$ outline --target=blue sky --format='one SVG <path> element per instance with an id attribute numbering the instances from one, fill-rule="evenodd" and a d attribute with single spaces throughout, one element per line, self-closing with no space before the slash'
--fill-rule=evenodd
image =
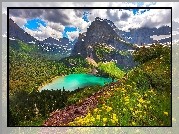
<path id="1" fill-rule="evenodd" d="M 32 30 L 36 31 L 34 30 L 39 30 L 40 24 L 45 27 L 47 26 L 45 22 L 42 20 L 38 19 L 34 18 L 36 19 L 28 20 L 26 24 L 24 24 L 23 30 L 25 26 L 27 28 L 31 30 Z M 66 32 L 71 32 L 79 30 L 75 27 L 73 27 L 65 26 L 64 32 L 63 33 L 63 37 L 64 37 L 68 38 L 68 34 L 67 36 Z M 88 21 L 86 16 L 85 18 L 84 16 L 84 20 L 87 21 Z"/>
<path id="2" fill-rule="evenodd" d="M 40 26 L 40 24 L 44 26 L 45 28 L 46 26 L 46 24 L 43 20 L 39 19 L 31 19 L 33 20 L 28 20 L 26 24 L 24 24 L 24 28 L 25 27 L 32 30 L 38 30 L 38 29 Z"/>
<path id="3" fill-rule="evenodd" d="M 68 35 L 65 33 L 70 32 L 77 31 L 78 29 L 74 27 L 70 27 L 66 26 L 65 27 L 63 34 L 63 38 L 64 37 L 68 38 Z"/>
<path id="4" fill-rule="evenodd" d="M 82 19 L 87 22 L 89 22 L 88 17 L 88 12 L 84 12 L 83 15 Z"/>
<path id="5" fill-rule="evenodd" d="M 25 26 L 27 29 L 28 27 L 28 29 L 36 31 L 34 30 L 40 30 L 38 29 L 40 26 L 40 24 L 45 27 L 47 26 L 45 22 L 46 21 L 40 20 L 42 19 L 38 19 L 34 18 L 36 19 L 28 20 L 26 24 L 24 24 L 23 30 Z M 68 38 L 68 35 L 66 33 L 68 32 L 79 31 L 77 30 L 81 31 L 81 30 L 75 27 L 73 27 L 65 26 L 64 32 L 62 34 L 64 35 L 62 36 Z M 88 12 L 85 11 L 83 14 L 83 15 L 82 19 L 87 22 L 89 22 L 88 18 L 87 15 L 88 17 Z"/>

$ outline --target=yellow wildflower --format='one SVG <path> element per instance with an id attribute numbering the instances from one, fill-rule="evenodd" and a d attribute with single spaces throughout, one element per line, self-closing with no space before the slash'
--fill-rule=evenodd
<path id="1" fill-rule="evenodd" d="M 77 117 L 73 120 L 76 121 L 77 121 L 81 118 L 79 117 Z"/>
<path id="2" fill-rule="evenodd" d="M 168 116 L 168 112 L 164 112 L 164 114 Z"/>
<path id="3" fill-rule="evenodd" d="M 151 91 L 147 91 L 150 93 L 154 93 L 153 89 L 149 90 Z"/>
<path id="4" fill-rule="evenodd" d="M 131 88 L 133 87 L 130 85 L 126 85 Z"/>
<path id="5" fill-rule="evenodd" d="M 135 115 L 134 111 L 132 114 Z"/>
<path id="6" fill-rule="evenodd" d="M 93 117 L 92 116 L 90 120 L 93 122 L 95 121 L 95 118 Z"/>
<path id="7" fill-rule="evenodd" d="M 141 111 L 137 111 L 139 110 L 135 111 L 135 115 L 136 114 L 140 112 L 143 112 Z"/>
<path id="8" fill-rule="evenodd" d="M 140 103 L 136 106 L 141 107 L 142 105 Z"/>
<path id="9" fill-rule="evenodd" d="M 85 120 L 86 123 L 89 123 L 90 121 L 87 117 Z"/>
<path id="10" fill-rule="evenodd" d="M 127 105 L 129 102 L 124 103 Z"/>
<path id="11" fill-rule="evenodd" d="M 98 108 L 95 108 L 94 110 L 95 114 L 98 110 Z"/>
<path id="12" fill-rule="evenodd" d="M 118 119 L 115 117 L 113 117 L 113 120 L 116 122 L 118 122 Z"/>
<path id="13" fill-rule="evenodd" d="M 114 125 L 115 121 L 115 120 L 111 119 L 111 121 Z"/>
<path id="14" fill-rule="evenodd" d="M 140 103 L 144 103 L 144 101 L 141 97 L 139 100 Z"/>
<path id="15" fill-rule="evenodd" d="M 125 96 L 127 97 L 124 97 L 124 99 L 129 99 L 129 96 Z"/>
<path id="16" fill-rule="evenodd" d="M 116 114 L 113 114 L 113 117 L 116 117 Z"/>
<path id="17" fill-rule="evenodd" d="M 125 107 L 124 109 L 123 107 L 123 111 L 126 111 Z"/>
<path id="18" fill-rule="evenodd" d="M 97 115 L 96 119 L 100 120 L 100 115 Z"/>
<path id="19" fill-rule="evenodd" d="M 103 111 L 101 110 L 100 108 L 99 112 Z"/>
<path id="20" fill-rule="evenodd" d="M 107 122 L 107 118 L 103 118 L 103 121 L 104 123 Z"/>
<path id="21" fill-rule="evenodd" d="M 132 122 L 132 125 L 135 125 L 135 122 Z"/>
<path id="22" fill-rule="evenodd" d="M 147 97 L 147 96 L 146 92 L 144 96 Z"/>
<path id="23" fill-rule="evenodd" d="M 122 90 L 121 88 L 122 92 L 126 92 L 126 91 L 123 87 Z"/>
<path id="24" fill-rule="evenodd" d="M 107 109 L 107 112 L 110 112 L 112 109 L 112 107 L 107 107 L 106 111 Z"/>
<path id="25" fill-rule="evenodd" d="M 125 99 L 125 101 L 129 101 L 129 99 Z"/>
<path id="26" fill-rule="evenodd" d="M 91 115 L 89 111 L 86 117 L 90 117 Z"/>
<path id="27" fill-rule="evenodd" d="M 138 93 L 133 93 L 134 95 L 138 95 Z"/>
<path id="28" fill-rule="evenodd" d="M 131 111 L 133 111 L 133 108 L 130 108 Z"/>
<path id="29" fill-rule="evenodd" d="M 69 122 L 68 125 L 71 126 L 73 125 L 73 122 Z"/>

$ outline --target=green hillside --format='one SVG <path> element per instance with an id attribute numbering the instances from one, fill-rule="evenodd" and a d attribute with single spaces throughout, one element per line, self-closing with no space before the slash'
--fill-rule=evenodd
<path id="1" fill-rule="evenodd" d="M 146 48 L 136 52 L 136 60 L 139 61 L 146 58 L 145 56 L 150 56 L 147 54 L 151 54 L 151 57 L 146 60 L 137 67 L 128 72 L 123 79 L 119 80 L 122 82 L 116 87 L 111 86 L 108 91 L 105 91 L 103 96 L 98 98 L 98 106 L 93 111 L 89 111 L 88 115 L 83 118 L 78 116 L 73 122 L 68 123 L 69 126 L 171 126 L 171 115 L 172 117 L 171 108 L 171 47 L 164 47 L 160 45 L 157 45 L 150 49 Z M 140 59 L 140 56 L 137 54 L 143 53 Z M 149 53 L 152 52 L 153 48 L 154 49 L 154 53 Z M 148 53 L 143 54 L 144 51 Z"/>
<path id="2" fill-rule="evenodd" d="M 148 48 L 144 48 L 134 53 L 134 59 L 141 64 L 125 73 L 116 66 L 114 62 L 105 63 L 99 62 L 97 68 L 99 72 L 98 75 L 110 77 L 117 80 L 116 86 L 111 86 L 103 92 L 103 95 L 98 97 L 98 104 L 96 109 L 89 111 L 88 115 L 83 118 L 78 116 L 74 121 L 64 125 L 75 126 L 143 126 L 171 126 L 171 48 L 166 46 L 166 47 L 157 44 Z M 92 66 L 88 64 L 88 61 L 79 55 L 56 59 L 51 59 L 53 58 L 38 51 L 35 46 L 16 41 L 15 43 L 11 42 L 9 51 L 9 102 L 10 100 L 9 122 L 11 126 L 39 126 L 43 124 L 47 118 L 49 118 L 50 113 L 57 109 L 62 109 L 66 106 L 77 103 L 79 106 L 84 99 L 91 96 L 102 88 L 101 86 L 95 86 L 78 89 L 72 92 L 66 91 L 64 89 L 43 91 L 38 93 L 38 89 L 42 84 L 49 83 L 53 77 L 67 75 L 73 73 L 89 73 Z M 38 116 L 34 112 L 34 104 L 37 104 L 39 111 Z M 51 122 L 52 125 L 55 122 Z"/>

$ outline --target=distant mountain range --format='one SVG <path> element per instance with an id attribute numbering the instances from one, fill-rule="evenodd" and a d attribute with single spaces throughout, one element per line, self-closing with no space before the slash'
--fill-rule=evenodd
<path id="1" fill-rule="evenodd" d="M 131 61 L 133 57 L 129 56 L 128 55 L 126 59 L 126 56 L 119 54 L 119 52 L 130 51 L 134 51 L 135 48 L 133 44 L 151 44 L 155 42 L 156 41 L 151 38 L 151 36 L 156 35 L 170 35 L 171 33 L 171 28 L 167 26 L 164 26 L 157 29 L 158 28 L 146 28 L 146 27 L 135 29 L 130 29 L 130 32 L 126 32 L 118 29 L 112 21 L 105 19 L 104 20 L 98 17 L 95 18 L 95 19 L 87 29 L 87 33 L 80 33 L 78 38 L 73 41 L 73 42 L 69 40 L 70 39 L 64 37 L 57 40 L 51 37 L 48 38 L 42 41 L 40 41 L 35 38 L 26 32 L 22 29 L 10 18 L 9 21 L 9 39 L 12 40 L 17 39 L 29 44 L 33 43 L 37 45 L 39 50 L 40 50 L 48 54 L 62 54 L 64 58 L 65 57 L 71 55 L 81 54 L 84 58 L 88 57 L 92 58 L 96 61 L 103 61 L 101 60 L 108 61 L 115 60 L 119 65 L 123 65 L 127 67 L 132 67 L 136 64 Z M 106 50 L 111 51 L 108 53 L 103 54 L 102 53 L 103 57 L 100 57 L 97 51 L 99 51 L 99 47 L 101 50 L 101 46 L 106 48 L 105 52 Z M 171 37 L 159 40 L 159 42 L 171 42 Z M 8 16 L 3 15 L 3 19 L 4 18 Z M 5 28 L 2 30 L 6 30 Z M 6 22 L 5 20 L 4 23 Z M 113 51 L 116 50 L 115 52 Z M 117 52 L 118 54 L 115 53 Z"/>
<path id="2" fill-rule="evenodd" d="M 155 40 L 150 36 L 157 35 L 157 36 L 164 35 L 168 35 L 168 38 L 158 39 L 159 42 L 162 43 L 171 42 L 171 27 L 167 26 L 163 26 L 159 28 L 154 28 L 142 27 L 137 29 L 135 28 L 131 28 L 130 27 L 129 32 L 127 32 L 120 30 L 116 27 L 112 21 L 105 19 L 103 20 L 106 21 L 113 29 L 118 35 L 126 41 L 131 43 L 132 44 L 138 44 L 138 45 L 142 43 L 143 44 L 151 44 L 155 42 L 156 40 Z"/>
<path id="3" fill-rule="evenodd" d="M 60 53 L 64 56 L 69 56 L 73 48 L 76 41 L 77 40 L 71 41 L 65 37 L 58 39 L 60 40 L 53 39 L 55 38 L 50 37 L 42 41 L 40 41 L 35 38 L 26 32 L 21 28 L 10 18 L 9 21 L 9 39 L 12 40 L 17 39 L 29 44 L 29 43 L 38 45 L 39 49 L 43 51 L 44 52 L 51 54 L 55 54 Z"/>
<path id="4" fill-rule="evenodd" d="M 10 18 L 9 21 L 9 39 L 11 40 L 18 39 L 26 43 L 32 43 L 38 45 L 39 49 L 46 53 L 53 54 L 61 53 L 65 56 L 69 56 L 72 52 L 72 55 L 80 53 L 81 54 L 85 57 L 87 57 L 87 52 L 86 48 L 90 45 L 96 43 L 103 43 L 108 45 L 108 46 L 118 50 L 134 50 L 133 45 L 131 44 L 136 44 L 140 45 L 141 43 L 145 45 L 146 44 L 151 44 L 155 42 L 156 41 L 151 38 L 151 36 L 156 35 L 170 35 L 171 33 L 171 28 L 167 26 L 164 26 L 157 29 L 158 28 L 149 28 L 145 27 L 136 29 L 130 29 L 130 32 L 126 32 L 118 29 L 112 21 L 105 19 L 104 20 L 98 17 L 95 18 L 95 19 L 88 28 L 86 33 L 80 33 L 78 38 L 73 41 L 73 42 L 69 40 L 70 39 L 64 37 L 57 40 L 51 37 L 48 38 L 42 41 L 40 41 L 35 38 L 26 32 L 22 29 Z M 165 43 L 166 42 L 171 42 L 171 37 L 159 40 L 159 42 Z M 3 14 L 3 25 L 5 25 L 7 16 Z M 2 32 L 2 34 L 5 34 L 6 29 L 7 28 L 3 27 Z M 93 56 L 95 57 L 94 53 Z"/>

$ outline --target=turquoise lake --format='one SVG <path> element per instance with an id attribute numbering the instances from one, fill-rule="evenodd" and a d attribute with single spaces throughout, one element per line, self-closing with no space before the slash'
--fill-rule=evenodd
<path id="1" fill-rule="evenodd" d="M 40 89 L 40 91 L 43 90 L 47 90 L 45 89 L 51 90 L 51 89 L 55 90 L 59 89 L 63 89 L 63 87 L 64 87 L 66 91 L 68 91 L 66 90 L 72 91 L 78 88 L 78 87 L 81 88 L 88 86 L 99 85 L 103 86 L 105 84 L 103 83 L 108 83 L 112 82 L 112 79 L 110 78 L 98 77 L 91 74 L 71 74 L 60 78 L 56 78 L 53 82 L 46 85 Z"/>

